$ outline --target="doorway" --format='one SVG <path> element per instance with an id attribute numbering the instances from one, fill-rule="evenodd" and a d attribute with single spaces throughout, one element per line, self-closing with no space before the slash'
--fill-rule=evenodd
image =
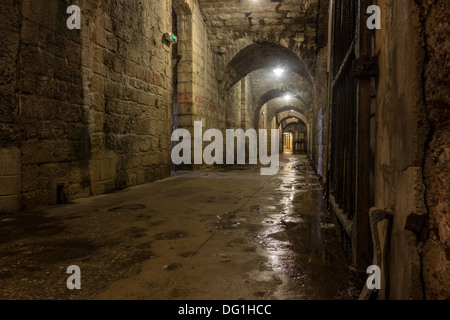
<path id="1" fill-rule="evenodd" d="M 283 136 L 283 152 L 286 153 L 292 153 L 293 151 L 293 134 L 291 133 L 284 133 Z"/>

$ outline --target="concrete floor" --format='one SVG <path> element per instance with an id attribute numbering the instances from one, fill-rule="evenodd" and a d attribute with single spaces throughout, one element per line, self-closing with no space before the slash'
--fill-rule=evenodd
<path id="1" fill-rule="evenodd" d="M 177 174 L 168 179 L 128 189 L 117 193 L 78 200 L 71 204 L 2 218 L 0 224 L 0 299 L 254 299 L 355 299 L 359 292 L 349 285 L 347 253 L 337 239 L 335 227 L 324 205 L 319 184 L 305 157 L 294 155 L 284 155 L 281 160 L 282 167 L 276 176 L 261 176 L 257 166 L 237 166 Z M 71 291 L 66 288 L 66 268 L 71 265 L 78 265 L 81 269 L 82 289 Z"/>

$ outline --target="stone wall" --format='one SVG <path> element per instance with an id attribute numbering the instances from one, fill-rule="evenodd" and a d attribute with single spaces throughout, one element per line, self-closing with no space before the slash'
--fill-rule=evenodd
<path id="1" fill-rule="evenodd" d="M 196 0 L 178 0 L 173 2 L 174 7 L 177 12 L 178 18 L 179 45 L 178 46 L 179 61 L 178 72 L 178 127 L 189 130 L 193 136 L 194 130 L 194 121 L 201 121 L 203 125 L 203 131 L 212 128 L 220 129 L 224 130 L 228 120 L 227 109 L 228 103 L 226 99 L 219 99 L 219 93 L 217 77 L 215 55 L 212 49 L 206 24 L 198 3 Z M 183 167 L 186 169 L 201 169 L 207 165 L 189 165 Z M 234 105 L 235 103 L 233 99 L 236 98 L 233 93 L 230 99 L 230 103 Z"/>
<path id="2" fill-rule="evenodd" d="M 171 31 L 171 1 L 164 1 L 140 3 L 132 0 L 108 1 L 79 1 L 75 3 L 67 1 L 37 1 L 24 0 L 1 2 L 2 21 L 12 21 L 0 30 L 7 45 L 2 50 L 6 58 L 2 58 L 0 86 L 2 90 L 0 136 L 0 175 L 11 177 L 9 185 L 0 191 L 1 212 L 47 205 L 120 189 L 170 175 L 170 131 L 172 79 L 171 48 L 162 43 L 163 33 Z M 80 5 L 82 12 L 82 30 L 70 30 L 66 27 L 67 7 L 72 4 Z M 20 196 L 20 203 L 11 204 L 11 198 Z M 22 174 L 21 179 L 17 179 L 18 165 Z"/>
<path id="3" fill-rule="evenodd" d="M 0 179 L 2 182 L 0 186 L 0 212 L 10 214 L 20 210 L 21 178 L 21 170 L 20 151 L 14 147 L 15 148 L 0 149 Z"/>
<path id="4" fill-rule="evenodd" d="M 382 11 L 382 29 L 376 33 L 376 45 L 380 72 L 377 83 L 377 148 L 375 158 L 375 207 L 389 210 L 395 215 L 390 245 L 386 247 L 389 283 L 382 291 L 381 298 L 399 299 L 450 298 L 447 283 L 449 279 L 448 244 L 449 225 L 447 221 L 449 186 L 445 181 L 449 172 L 448 149 L 448 105 L 448 69 L 442 57 L 448 53 L 448 44 L 437 43 L 437 39 L 448 31 L 448 25 L 442 19 L 449 13 L 443 0 L 432 4 L 421 4 L 409 1 L 378 1 Z"/>
<path id="5" fill-rule="evenodd" d="M 327 160 L 327 152 L 328 148 L 327 144 L 329 139 L 328 135 L 329 125 L 328 127 L 329 111 L 327 85 L 328 81 L 327 68 L 327 62 L 328 46 L 320 50 L 316 58 L 316 65 L 314 81 L 314 103 L 311 122 L 310 122 L 312 139 L 310 146 L 311 151 L 310 157 L 323 184 L 326 184 Z"/>
<path id="6" fill-rule="evenodd" d="M 241 82 L 239 82 L 233 86 L 227 94 L 226 105 L 226 124 L 227 128 L 240 128 L 241 124 L 241 100 L 242 102 L 241 93 L 242 93 L 241 86 Z"/>
<path id="7" fill-rule="evenodd" d="M 257 128 L 256 116 L 258 112 L 256 109 L 256 105 L 254 99 L 250 78 L 251 77 L 247 76 L 240 82 L 244 84 L 241 87 L 241 96 L 242 94 L 241 103 L 241 113 L 245 113 L 241 117 L 241 128 L 245 130 L 252 128 L 255 129 Z"/>
<path id="8" fill-rule="evenodd" d="M 0 155 L 0 180 L 2 181 L 0 189 L 0 212 L 12 213 L 20 208 L 21 172 L 21 159 L 18 147 L 20 139 L 20 132 L 15 124 L 19 115 L 19 107 L 17 90 L 19 76 L 18 71 L 20 47 L 21 8 L 12 0 L 2 2 L 0 13 L 0 37 L 2 40 L 2 45 L 0 48 Z"/>
<path id="9" fill-rule="evenodd" d="M 193 49 L 193 113 L 196 120 L 202 120 L 204 128 L 209 128 L 224 129 L 225 119 L 225 107 L 219 104 L 219 98 L 218 83 L 216 77 L 214 56 L 209 38 L 206 24 L 197 2 L 193 1 L 192 15 L 193 27 L 192 37 Z"/>
<path id="10" fill-rule="evenodd" d="M 375 32 L 375 53 L 378 58 L 379 73 L 375 85 L 376 100 L 374 106 L 375 119 L 371 120 L 372 131 L 371 146 L 374 150 L 374 185 L 375 207 L 387 210 L 394 215 L 392 231 L 386 231 L 387 223 L 380 223 L 384 261 L 382 272 L 384 283 L 378 297 L 382 299 L 449 299 L 450 293 L 447 284 L 450 278 L 449 247 L 450 224 L 448 219 L 450 187 L 448 181 L 450 170 L 450 156 L 449 75 L 448 54 L 450 45 L 447 41 L 449 26 L 445 18 L 449 13 L 448 3 L 444 1 L 381 1 L 377 3 L 381 7 L 382 27 Z M 315 100 L 313 118 L 310 122 L 313 136 L 311 157 L 325 184 L 328 146 L 329 112 L 326 98 L 326 48 L 318 51 L 314 80 Z"/>
<path id="11" fill-rule="evenodd" d="M 22 201 L 23 208 L 54 204 L 90 194 L 89 162 L 92 151 L 89 136 L 89 110 L 84 104 L 85 93 L 83 88 L 82 59 L 83 42 L 80 31 L 69 30 L 66 25 L 68 1 L 24 1 L 15 2 L 21 12 L 20 52 L 18 70 L 19 74 L 18 97 L 19 114 L 15 124 L 21 134 L 18 146 L 21 152 L 22 166 Z"/>
<path id="12" fill-rule="evenodd" d="M 249 77 L 245 77 L 231 88 L 227 94 L 226 105 L 226 129 L 242 129 L 246 130 L 250 128 L 257 128 L 255 124 L 256 120 L 255 104 L 253 98 L 252 89 Z"/>
<path id="13" fill-rule="evenodd" d="M 423 294 L 420 279 L 420 254 L 416 237 L 412 231 L 407 229 L 408 216 L 421 216 L 427 213 L 423 200 L 424 189 L 421 174 L 422 153 L 426 130 L 421 124 L 424 111 L 421 94 L 421 62 L 423 58 L 418 37 L 416 37 L 418 18 L 409 1 L 388 2 L 380 1 L 382 13 L 382 29 L 376 33 L 376 48 L 380 72 L 377 81 L 377 147 L 375 157 L 375 207 L 391 211 L 394 216 L 394 223 L 391 235 L 391 244 L 385 248 L 388 265 L 382 269 L 383 273 L 389 274 L 389 280 L 381 294 L 381 298 L 401 299 L 421 299 Z"/>
<path id="14" fill-rule="evenodd" d="M 196 0 L 190 1 L 178 1 L 174 2 L 178 17 L 179 45 L 178 49 L 180 57 L 178 96 L 178 101 L 181 106 L 180 111 L 181 116 L 180 127 L 193 131 L 194 121 L 203 121 L 203 128 L 217 128 L 222 129 L 225 127 L 226 111 L 226 104 L 219 100 L 218 84 L 216 76 L 216 64 L 203 15 Z"/>
<path id="15" fill-rule="evenodd" d="M 13 23 L 2 26 L 1 33 L 6 45 L 1 49 L 6 59 L 2 59 L 0 86 L 2 92 L 0 128 L 0 175 L 9 181 L 0 191 L 1 212 L 7 212 L 59 203 L 82 197 L 110 192 L 162 178 L 170 175 L 171 163 L 170 157 L 173 79 L 173 63 L 177 63 L 176 126 L 192 130 L 194 121 L 203 121 L 204 129 L 213 128 L 226 129 L 226 105 L 219 97 L 216 63 L 217 54 L 213 51 L 204 17 L 196 0 L 155 1 L 142 3 L 131 0 L 107 1 L 41 1 L 20 0 L 2 2 L 0 14 Z M 239 109 L 235 128 L 240 128 L 242 120 L 251 126 L 251 90 L 247 80 L 245 88 L 244 114 L 239 110 L 242 106 L 240 83 L 236 96 L 229 101 L 232 106 Z M 177 13 L 178 55 L 172 60 L 172 48 L 163 41 L 164 33 L 172 31 L 172 3 Z M 82 30 L 70 30 L 66 27 L 67 7 L 74 4 L 82 9 Z"/>
<path id="16" fill-rule="evenodd" d="M 90 125 L 90 137 L 92 144 L 91 179 L 91 193 L 96 194 L 125 188 L 164 177 L 170 175 L 170 123 L 172 106 L 172 72 L 171 47 L 163 42 L 163 34 L 172 30 L 171 14 L 172 10 L 169 1 L 164 1 L 139 3 L 134 1 L 124 0 L 112 3 L 102 2 L 100 8 L 85 1 L 86 28 L 82 29 L 84 47 L 83 54 L 83 82 L 85 94 L 85 105 L 89 107 Z"/>
<path id="17" fill-rule="evenodd" d="M 427 188 L 426 193 L 426 202 L 429 213 L 429 218 L 428 222 L 429 234 L 423 249 L 423 278 L 425 289 L 425 298 L 430 299 L 450 299 L 450 289 L 448 285 L 450 281 L 450 206 L 449 202 L 450 188 L 450 97 L 448 93 L 450 85 L 450 63 L 448 59 L 450 52 L 450 46 L 449 33 L 450 27 L 448 19 L 450 11 L 448 1 L 440 0 L 432 2 L 425 2 L 419 7 L 421 14 L 421 31 L 426 40 L 424 44 L 426 51 L 425 69 L 423 74 L 424 88 L 424 96 L 430 128 L 430 133 L 426 145 L 426 155 L 424 165 L 424 181 Z"/>

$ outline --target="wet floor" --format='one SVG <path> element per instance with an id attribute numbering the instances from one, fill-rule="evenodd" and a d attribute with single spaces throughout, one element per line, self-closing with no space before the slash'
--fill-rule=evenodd
<path id="1" fill-rule="evenodd" d="M 327 210 L 320 184 L 307 162 L 296 157 L 288 156 L 283 160 L 283 166 L 279 174 L 271 179 L 266 190 L 262 191 L 264 200 L 263 205 L 259 207 L 262 217 L 258 220 L 263 228 L 259 232 L 258 238 L 264 252 L 270 262 L 269 266 L 282 277 L 283 283 L 274 294 L 274 298 L 287 299 L 354 299 L 358 293 L 356 289 L 349 286 L 349 276 L 348 272 L 350 261 L 343 244 L 338 240 L 336 227 L 331 216 Z"/>
<path id="2" fill-rule="evenodd" d="M 72 204 L 35 211 L 0 219 L 0 299 L 236 299 L 355 299 L 359 292 L 349 285 L 348 258 L 346 250 L 338 240 L 336 228 L 323 200 L 320 186 L 305 157 L 287 155 L 282 157 L 280 171 L 275 176 L 261 176 L 259 168 L 250 166 L 237 166 L 177 174 L 165 180 L 125 190 L 119 193 L 78 200 Z M 66 268 L 71 265 L 78 265 L 82 273 L 82 290 L 68 291 Z"/>

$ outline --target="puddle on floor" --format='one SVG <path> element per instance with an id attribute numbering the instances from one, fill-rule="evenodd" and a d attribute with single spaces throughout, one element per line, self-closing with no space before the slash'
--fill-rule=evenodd
<path id="1" fill-rule="evenodd" d="M 257 252 L 267 259 L 266 266 L 280 276 L 282 283 L 272 298 L 279 299 L 356 299 L 360 291 L 350 285 L 350 279 L 349 266 L 351 262 L 348 256 L 348 252 L 339 241 L 334 224 L 324 202 L 320 185 L 305 159 L 290 159 L 289 163 L 280 172 L 275 181 L 280 187 L 276 189 L 278 193 L 276 199 L 265 200 L 263 208 L 269 207 L 273 208 L 280 207 L 279 213 L 266 213 L 261 219 L 261 226 L 257 238 L 261 249 Z M 304 170 L 303 177 L 307 175 L 307 180 L 300 183 L 297 176 L 300 170 Z M 259 276 L 269 278 L 270 272 Z"/>

